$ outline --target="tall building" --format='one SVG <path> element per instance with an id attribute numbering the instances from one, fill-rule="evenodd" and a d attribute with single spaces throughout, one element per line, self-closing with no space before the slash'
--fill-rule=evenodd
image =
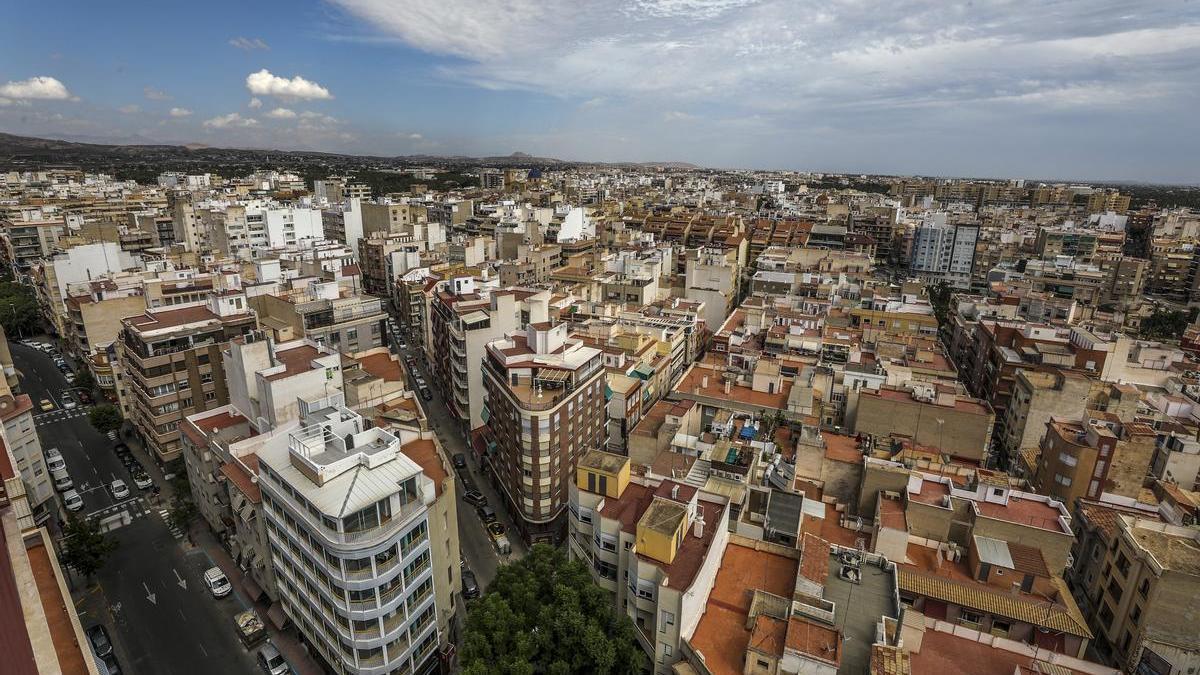
<path id="1" fill-rule="evenodd" d="M 974 224 L 947 224 L 945 212 L 931 215 L 914 233 L 910 270 L 925 281 L 936 282 L 944 281 L 957 288 L 969 288 L 974 267 L 976 242 L 980 232 L 979 226 Z"/>
<path id="2" fill-rule="evenodd" d="M 418 463 L 401 451 L 401 439 L 382 429 L 368 428 L 364 419 L 341 405 L 303 406 L 299 427 L 272 437 L 257 452 L 261 496 L 281 607 L 315 651 L 334 671 L 348 673 L 427 672 L 436 659 L 440 637 L 436 585 L 447 576 L 441 564 L 457 568 L 457 561 L 435 561 L 431 539 L 430 507 L 437 498 L 437 486 Z"/>
<path id="3" fill-rule="evenodd" d="M 523 537 L 528 541 L 560 539 L 565 522 L 564 513 L 577 460 L 587 452 L 604 447 L 606 417 L 604 371 L 601 351 L 568 337 L 566 325 L 545 321 L 530 323 L 524 331 L 516 331 L 501 339 L 488 343 L 482 370 L 487 396 L 485 419 L 493 431 L 497 446 L 486 457 Z"/>
<path id="4" fill-rule="evenodd" d="M 11 370 L 14 376 L 11 383 L 5 378 L 0 380 L 0 440 L 7 449 L 12 464 L 24 485 L 25 501 L 35 524 L 42 524 L 57 512 L 57 502 L 49 473 L 47 469 L 40 439 L 35 427 L 33 402 L 27 394 L 15 394 L 11 387 L 16 385 L 15 371 L 5 335 L 0 328 L 0 367 L 8 374 Z"/>
<path id="5" fill-rule="evenodd" d="M 122 395 L 128 404 L 127 417 L 135 426 L 146 446 L 159 462 L 168 463 L 180 459 L 180 423 L 187 415 L 221 406 L 229 401 L 221 366 L 223 350 L 231 338 L 243 335 L 256 327 L 256 321 L 246 302 L 238 274 L 220 275 L 219 289 L 205 302 L 160 309 L 147 309 L 142 315 L 122 320 L 123 328 L 118 338 Z"/>
<path id="6" fill-rule="evenodd" d="M 325 274 L 320 278 L 304 277 L 275 282 L 273 288 L 258 287 L 251 292 L 250 302 L 263 328 L 271 332 L 277 341 L 284 342 L 303 337 L 325 344 L 336 350 L 348 353 L 366 350 L 383 345 L 383 325 L 387 318 L 382 300 L 342 287 L 340 271 L 332 274 Z"/>

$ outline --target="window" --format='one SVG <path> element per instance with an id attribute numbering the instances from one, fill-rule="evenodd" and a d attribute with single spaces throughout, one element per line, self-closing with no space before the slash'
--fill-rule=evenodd
<path id="1" fill-rule="evenodd" d="M 1130 563 L 1122 551 L 1118 556 L 1116 566 L 1123 578 L 1128 575 Z"/>
<path id="2" fill-rule="evenodd" d="M 661 611 L 660 624 L 660 631 L 665 632 L 668 626 L 673 626 L 675 622 L 675 615 L 671 612 L 664 610 Z"/>
<path id="3" fill-rule="evenodd" d="M 1140 606 L 1135 605 L 1129 616 L 1131 624 L 1136 626 L 1140 618 L 1142 611 Z"/>
<path id="4" fill-rule="evenodd" d="M 959 622 L 962 623 L 978 625 L 982 623 L 983 616 L 979 613 L 967 610 L 960 610 Z"/>
<path id="5" fill-rule="evenodd" d="M 1140 596 L 1144 599 L 1148 597 L 1149 583 L 1149 579 L 1144 579 L 1141 583 L 1138 588 L 1138 592 Z"/>

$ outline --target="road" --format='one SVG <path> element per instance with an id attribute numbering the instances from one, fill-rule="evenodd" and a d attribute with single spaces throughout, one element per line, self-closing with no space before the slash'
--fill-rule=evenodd
<path id="1" fill-rule="evenodd" d="M 489 505 L 496 509 L 499 520 L 515 535 L 515 529 L 501 499 L 485 477 L 478 472 L 473 452 L 468 449 L 466 441 L 458 430 L 458 422 L 453 419 L 437 388 L 431 385 L 432 401 L 422 401 L 431 426 L 448 456 L 461 453 L 468 457 L 468 467 L 466 471 L 476 486 L 488 499 Z M 495 577 L 501 560 L 473 506 L 461 499 L 465 491 L 461 470 L 456 477 L 456 489 L 459 498 L 458 509 L 458 525 L 460 541 L 460 549 L 469 569 L 475 573 L 481 591 L 485 590 Z M 422 351 L 411 346 L 406 350 L 400 350 L 393 339 L 393 351 L 399 352 L 401 356 L 412 355 L 418 364 L 417 370 L 427 382 L 431 382 L 430 372 L 423 362 Z M 523 555 L 524 549 L 518 537 L 509 536 L 514 553 L 506 557 L 506 561 L 513 560 Z"/>
<path id="2" fill-rule="evenodd" d="M 77 604 L 85 628 L 97 622 L 105 624 L 113 636 L 118 660 L 131 673 L 256 672 L 253 658 L 237 638 L 231 617 L 247 604 L 236 593 L 220 600 L 213 599 L 202 583 L 202 572 L 213 565 L 203 550 L 184 545 L 182 533 L 168 526 L 165 508 L 138 491 L 125 468 L 111 448 L 115 444 L 90 426 L 85 406 L 68 412 L 59 408 L 54 412 L 34 415 L 43 448 L 58 447 L 85 503 L 82 513 L 103 523 L 118 546 L 97 576 L 99 591 L 78 593 Z M 61 392 L 69 386 L 48 355 L 15 342 L 10 347 L 23 391 L 36 402 L 49 397 L 61 406 Z M 128 499 L 115 500 L 106 485 L 116 477 L 125 480 L 133 493 Z M 139 458 L 154 480 L 161 483 L 162 476 L 144 455 Z"/>

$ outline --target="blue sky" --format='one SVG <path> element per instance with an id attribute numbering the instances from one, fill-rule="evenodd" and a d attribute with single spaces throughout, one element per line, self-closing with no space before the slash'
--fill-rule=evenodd
<path id="1" fill-rule="evenodd" d="M 201 143 L 220 146 L 296 148 L 378 154 L 504 154 L 520 151 L 569 159 L 612 161 L 688 161 L 711 166 L 954 175 L 1200 181 L 1200 3 L 1194 1 L 1124 2 L 1113 0 L 976 0 L 960 3 L 890 0 L 339 0 L 298 2 L 15 3 L 0 34 L 0 131 L 76 139 Z"/>

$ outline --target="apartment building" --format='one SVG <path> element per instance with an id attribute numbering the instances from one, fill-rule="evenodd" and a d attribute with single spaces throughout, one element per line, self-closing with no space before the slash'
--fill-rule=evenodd
<path id="1" fill-rule="evenodd" d="M 933 214 L 914 231 L 913 238 L 910 270 L 922 279 L 932 283 L 945 282 L 956 288 L 969 288 L 974 269 L 976 244 L 981 228 L 976 224 L 948 224 L 945 212 Z"/>
<path id="2" fill-rule="evenodd" d="M 1093 613 L 1088 617 L 1096 635 L 1096 649 L 1115 666 L 1125 671 L 1161 675 L 1187 672 L 1200 666 L 1200 649 L 1194 617 L 1194 601 L 1200 591 L 1200 530 L 1195 525 L 1183 526 L 1169 524 L 1125 512 L 1117 512 L 1111 516 L 1111 542 L 1091 563 L 1098 572 L 1096 586 L 1099 592 L 1091 598 Z"/>
<path id="3" fill-rule="evenodd" d="M 59 512 L 51 477 L 47 468 L 40 439 L 35 427 L 33 402 L 27 394 L 14 394 L 6 382 L 0 382 L 0 438 L 6 448 L 12 465 L 24 486 L 25 502 L 34 523 L 39 525 L 44 523 Z M 7 354 L 7 342 L 0 330 L 0 339 Z M 0 365 L 7 369 L 12 367 L 10 356 L 9 361 Z"/>
<path id="4" fill-rule="evenodd" d="M 549 319 L 549 293 L 518 289 L 498 290 L 484 287 L 473 278 L 460 276 L 438 283 L 430 304 L 429 319 L 430 340 L 426 347 L 435 385 L 439 388 L 453 417 L 459 421 L 464 432 L 482 425 L 485 394 L 483 364 L 487 344 L 520 327 L 524 321 L 545 321 Z"/>
<path id="5" fill-rule="evenodd" d="M 138 274 L 119 274 L 96 280 L 72 284 L 67 287 L 62 335 L 68 349 L 83 359 L 90 359 L 94 353 L 105 348 L 115 340 L 121 328 L 121 319 L 144 313 L 146 306 L 142 276 Z"/>
<path id="6" fill-rule="evenodd" d="M 1073 504 L 1077 498 L 1099 499 L 1103 493 L 1137 500 L 1141 492 L 1144 480 L 1150 472 L 1156 449 L 1156 432 L 1148 424 L 1127 420 L 1114 413 L 1095 410 L 1085 410 L 1081 420 L 1052 416 L 1046 425 L 1046 431 L 1038 451 L 1025 451 L 1020 466 L 1035 490 Z"/>
<path id="7" fill-rule="evenodd" d="M 266 249 L 294 246 L 305 240 L 319 240 L 324 238 L 322 212 L 317 208 L 298 206 L 286 206 L 257 202 L 244 204 L 223 204 L 198 210 L 199 227 L 210 234 L 213 250 L 235 259 L 248 260 L 255 259 Z"/>
<path id="8" fill-rule="evenodd" d="M 741 261 L 738 256 L 739 249 L 721 246 L 705 246 L 687 250 L 685 254 L 684 297 L 704 303 L 705 311 L 702 318 L 711 331 L 722 325 L 737 306 L 741 291 Z"/>
<path id="9" fill-rule="evenodd" d="M 147 309 L 142 315 L 122 320 L 123 328 L 118 338 L 121 382 L 128 405 L 127 416 L 155 458 L 163 464 L 180 460 L 180 423 L 187 415 L 227 404 L 228 396 L 222 366 L 222 351 L 229 341 L 256 328 L 256 321 L 246 302 L 238 275 L 223 275 L 219 290 L 204 303 L 160 309 Z"/>
<path id="10" fill-rule="evenodd" d="M 31 267 L 41 259 L 50 255 L 60 239 L 68 234 L 65 218 L 44 218 L 37 212 L 27 214 L 29 218 L 0 220 L 0 240 L 3 244 L 4 261 L 17 277 L 28 272 Z"/>
<path id="11" fill-rule="evenodd" d="M 1043 371 L 1021 369 L 1016 372 L 1011 398 L 1001 422 L 998 434 L 1006 466 L 1014 466 L 1018 464 L 1021 451 L 1038 446 L 1045 433 L 1046 425 L 1052 416 L 1071 416 L 1078 413 L 1082 405 L 1093 400 L 1108 387 L 1097 379 L 1075 371 L 1063 369 Z"/>
<path id="12" fill-rule="evenodd" d="M 73 246 L 54 253 L 33 264 L 30 271 L 44 318 L 55 334 L 65 336 L 68 330 L 65 324 L 67 316 L 65 301 L 69 294 L 70 285 L 118 273 L 123 270 L 138 269 L 140 261 L 121 249 L 117 243 L 103 242 Z"/>
<path id="13" fill-rule="evenodd" d="M 385 344 L 383 326 L 387 316 L 381 299 L 368 296 L 342 287 L 340 273 L 319 277 L 299 277 L 278 281 L 267 281 L 250 289 L 249 305 L 257 312 L 259 323 L 278 341 L 288 341 L 304 337 L 327 345 L 333 349 L 346 353 L 368 350 Z"/>
<path id="14" fill-rule="evenodd" d="M 496 446 L 485 458 L 525 541 L 560 540 L 563 531 L 569 488 L 577 459 L 590 450 L 604 447 L 606 417 L 604 372 L 600 350 L 568 337 L 566 325 L 543 320 L 488 343 L 482 369 L 487 398 L 484 418 L 495 436 Z"/>
<path id="15" fill-rule="evenodd" d="M 437 499 L 437 486 L 418 463 L 401 451 L 401 440 L 387 431 L 368 427 L 362 418 L 345 408 L 332 406 L 305 410 L 298 427 L 269 439 L 258 451 L 259 487 L 281 607 L 322 660 L 339 673 L 429 672 L 435 665 L 439 646 L 446 638 L 439 626 L 437 584 L 452 583 L 457 560 L 434 560 L 430 508 Z"/>
<path id="16" fill-rule="evenodd" d="M 907 439 L 918 445 L 932 448 L 957 458 L 982 464 L 990 461 L 989 453 L 995 416 L 986 402 L 962 395 L 951 389 L 933 384 L 913 383 L 906 389 L 888 386 L 862 391 L 858 397 L 857 411 L 850 425 L 851 433 L 871 435 L 880 439 Z"/>

